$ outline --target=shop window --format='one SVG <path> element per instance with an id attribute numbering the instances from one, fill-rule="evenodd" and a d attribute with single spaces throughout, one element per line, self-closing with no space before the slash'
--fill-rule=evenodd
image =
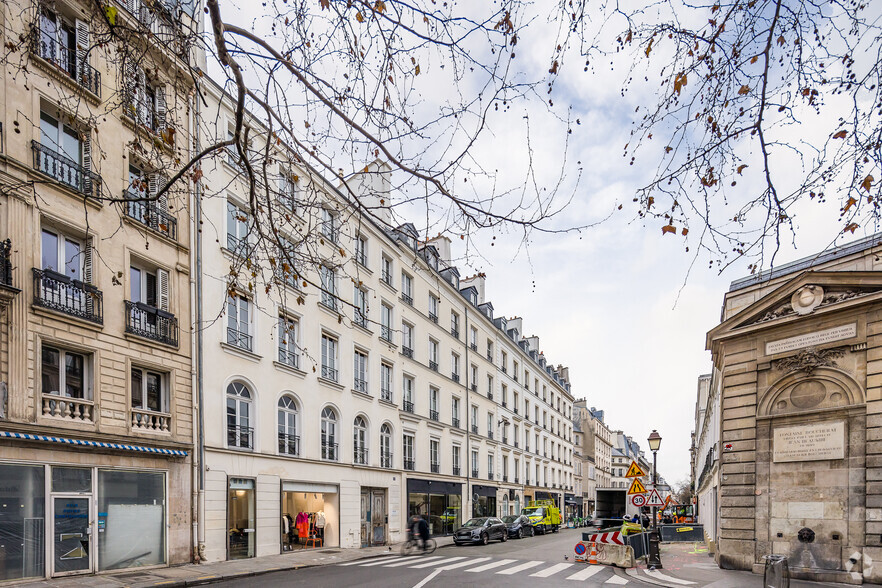
<path id="1" fill-rule="evenodd" d="M 334 410 L 327 406 L 321 413 L 321 455 L 322 459 L 335 461 L 339 459 L 337 435 L 337 416 Z"/>
<path id="2" fill-rule="evenodd" d="M 0 478 L 3 488 L 3 499 L 0 503 L 0 543 L 3 555 L 0 559 L 0 581 L 37 577 L 43 577 L 45 572 L 45 469 L 43 465 L 33 466 L 0 464 Z"/>
<path id="3" fill-rule="evenodd" d="M 353 463 L 360 465 L 368 465 L 368 448 L 367 444 L 368 436 L 368 429 L 365 421 L 362 416 L 357 416 L 353 425 Z"/>
<path id="4" fill-rule="evenodd" d="M 252 394 L 248 387 L 240 382 L 233 382 L 228 385 L 227 392 L 227 446 L 236 448 L 253 449 L 253 431 L 251 415 Z"/>
<path id="5" fill-rule="evenodd" d="M 299 455 L 299 437 L 297 433 L 297 422 L 298 412 L 296 403 L 291 396 L 285 395 L 280 398 L 278 405 L 278 443 L 279 453 L 283 454 L 296 456 Z"/>
<path id="6" fill-rule="evenodd" d="M 100 571 L 166 564 L 166 510 L 165 477 L 163 473 L 107 470 L 98 472 L 98 566 Z"/>

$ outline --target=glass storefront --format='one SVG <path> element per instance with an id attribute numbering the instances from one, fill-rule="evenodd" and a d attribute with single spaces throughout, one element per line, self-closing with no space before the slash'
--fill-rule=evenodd
<path id="1" fill-rule="evenodd" d="M 411 479 L 407 481 L 408 503 L 408 518 L 415 514 L 424 518 L 428 521 L 431 535 L 449 535 L 462 525 L 462 485 L 450 482 Z"/>
<path id="2" fill-rule="evenodd" d="M 281 500 L 281 548 L 282 552 L 308 547 L 339 547 L 338 529 L 339 525 L 339 493 L 337 485 L 289 481 L 283 481 Z"/>
<path id="3" fill-rule="evenodd" d="M 44 576 L 45 548 L 44 536 L 46 499 L 45 494 L 45 466 L 40 466 L 0 464 L 0 580 L 15 580 L 25 578 Z"/>
<path id="4" fill-rule="evenodd" d="M 497 512 L 497 488 L 492 486 L 472 485 L 473 499 L 473 517 L 495 517 L 500 515 Z"/>
<path id="5" fill-rule="evenodd" d="M 98 509 L 97 518 L 99 571 L 166 564 L 166 546 L 165 525 L 166 515 L 165 492 L 165 478 L 164 473 L 108 470 L 99 470 L 98 475 Z"/>
<path id="6" fill-rule="evenodd" d="M 228 502 L 228 559 L 241 559 L 254 557 L 255 553 L 256 534 L 255 523 L 255 483 L 253 479 L 229 478 Z"/>

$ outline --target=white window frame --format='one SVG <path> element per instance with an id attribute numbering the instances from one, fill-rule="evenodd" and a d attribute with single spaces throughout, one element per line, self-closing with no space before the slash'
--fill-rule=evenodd
<path id="1" fill-rule="evenodd" d="M 368 379 L 368 373 L 369 357 L 367 352 L 356 347 L 353 354 L 353 389 L 364 394 L 369 394 Z"/>
<path id="2" fill-rule="evenodd" d="M 335 382 L 339 382 L 339 341 L 337 337 L 323 332 L 321 335 L 321 368 L 322 366 L 321 378 Z"/>
<path id="3" fill-rule="evenodd" d="M 239 293 L 233 295 L 227 294 L 227 332 L 226 343 L 233 346 L 254 353 L 254 321 L 253 302 L 247 297 Z M 243 309 L 247 315 L 244 321 L 240 319 Z"/>

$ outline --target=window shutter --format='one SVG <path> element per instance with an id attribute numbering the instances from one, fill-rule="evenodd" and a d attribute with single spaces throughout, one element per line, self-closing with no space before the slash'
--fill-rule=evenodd
<path id="1" fill-rule="evenodd" d="M 164 189 L 167 184 L 168 178 L 163 174 L 158 173 L 153 175 L 156 177 L 156 193 Z M 157 199 L 156 204 L 159 209 L 164 212 L 168 212 L 168 194 L 166 191 Z"/>
<path id="2" fill-rule="evenodd" d="M 76 68 L 78 81 L 86 84 L 87 88 L 92 89 L 92 80 L 87 78 L 89 74 L 85 66 L 90 45 L 89 32 L 89 26 L 88 22 L 77 19 L 75 23 L 76 49 Z"/>
<path id="3" fill-rule="evenodd" d="M 82 166 L 83 170 L 82 179 L 82 188 L 85 194 L 89 196 L 95 196 L 97 192 L 98 187 L 93 185 L 91 171 L 92 171 L 91 148 L 91 142 L 90 131 L 85 131 L 82 135 L 82 142 L 81 146 L 82 152 Z"/>
<path id="4" fill-rule="evenodd" d="M 169 274 L 166 270 L 158 269 L 157 274 L 159 285 L 159 308 L 164 311 L 169 312 Z"/>
<path id="5" fill-rule="evenodd" d="M 156 87 L 155 93 L 156 99 L 156 129 L 160 132 L 165 131 L 167 124 L 166 120 L 167 114 L 165 92 L 165 87 L 162 85 Z"/>
<path id="6" fill-rule="evenodd" d="M 127 57 L 124 61 L 122 74 L 124 79 L 122 85 L 124 94 L 123 99 L 124 114 L 136 120 L 136 99 L 138 90 L 137 86 L 138 82 L 138 68 L 131 57 Z"/>
<path id="7" fill-rule="evenodd" d="M 92 244 L 91 239 L 87 239 L 85 245 L 83 252 L 83 282 L 86 284 L 93 284 L 92 265 Z"/>

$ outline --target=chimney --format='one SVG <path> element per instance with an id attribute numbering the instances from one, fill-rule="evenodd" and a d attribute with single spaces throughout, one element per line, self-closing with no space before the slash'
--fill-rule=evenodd
<path id="1" fill-rule="evenodd" d="M 435 247 L 439 254 L 440 259 L 445 266 L 449 266 L 451 258 L 451 240 L 447 237 L 439 233 L 436 237 L 428 240 L 425 244 L 435 246 Z"/>
<path id="2" fill-rule="evenodd" d="M 474 275 L 460 280 L 460 289 L 470 286 L 476 287 L 477 295 L 477 304 L 480 305 L 485 302 L 485 274 L 481 273 L 478 273 Z"/>
<path id="3" fill-rule="evenodd" d="M 361 170 L 349 176 L 344 182 L 348 188 L 341 186 L 341 191 L 345 196 L 350 197 L 348 190 L 352 190 L 364 207 L 381 223 L 390 226 L 392 221 L 391 212 L 391 167 L 380 159 L 376 159 Z"/>

